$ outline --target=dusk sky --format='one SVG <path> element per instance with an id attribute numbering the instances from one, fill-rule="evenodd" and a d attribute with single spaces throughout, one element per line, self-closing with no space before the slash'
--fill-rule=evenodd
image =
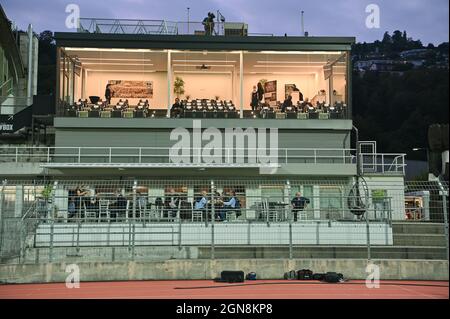
<path id="1" fill-rule="evenodd" d="M 356 36 L 358 42 L 370 42 L 382 38 L 384 31 L 406 30 L 410 38 L 421 40 L 424 45 L 431 43 L 438 44 L 449 40 L 449 7 L 448 0 L 302 0 L 262 0 L 254 1 L 232 0 L 167 0 L 163 1 L 135 0 L 112 0 L 104 1 L 82 0 L 75 1 L 57 0 L 0 0 L 9 19 L 16 23 L 20 29 L 26 29 L 29 22 L 38 33 L 44 30 L 61 31 L 74 31 L 65 27 L 66 6 L 73 3 L 79 5 L 81 17 L 142 19 L 177 21 L 187 21 L 187 7 L 190 7 L 190 21 L 202 21 L 208 11 L 220 10 L 228 22 L 247 22 L 251 33 L 272 33 L 276 35 L 299 35 L 301 31 L 300 22 L 300 11 L 305 10 L 305 29 L 312 36 Z M 368 4 L 377 4 L 380 9 L 380 28 L 367 29 L 365 22 L 368 15 L 365 10 Z"/>

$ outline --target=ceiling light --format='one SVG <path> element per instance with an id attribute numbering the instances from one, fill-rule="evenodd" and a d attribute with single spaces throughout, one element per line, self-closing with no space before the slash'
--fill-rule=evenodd
<path id="1" fill-rule="evenodd" d="M 298 74 L 307 75 L 315 75 L 318 73 L 314 72 L 249 72 L 249 74 L 279 74 L 296 75 L 300 75 Z"/>
<path id="2" fill-rule="evenodd" d="M 200 67 L 203 65 L 193 64 L 173 64 L 174 67 L 187 67 L 185 66 L 192 67 Z M 208 66 L 221 67 L 235 67 L 232 65 L 226 65 L 212 64 L 208 64 Z"/>
<path id="3" fill-rule="evenodd" d="M 119 72 L 136 73 L 144 73 L 142 72 L 149 73 L 154 73 L 158 71 L 154 70 L 111 70 L 93 69 L 86 69 L 87 71 L 92 72 Z"/>
<path id="4" fill-rule="evenodd" d="M 306 66 L 288 65 L 253 65 L 253 67 L 264 68 L 320 68 L 323 66 Z"/>
<path id="5" fill-rule="evenodd" d="M 236 63 L 236 61 L 232 60 L 196 60 L 195 59 L 191 60 L 183 59 L 185 60 L 175 59 L 171 62 L 175 62 L 192 63 L 215 63 L 213 62 L 222 63 Z"/>
<path id="6" fill-rule="evenodd" d="M 82 64 L 85 65 L 112 65 L 129 66 L 143 66 L 143 65 L 148 66 L 152 66 L 155 64 L 147 63 L 113 63 L 105 62 L 107 63 L 99 62 L 86 62 Z"/>
<path id="7" fill-rule="evenodd" d="M 83 57 L 79 59 L 82 61 L 104 61 L 132 61 L 139 62 L 144 61 L 149 62 L 147 61 L 152 61 L 151 59 L 135 58 L 137 59 L 129 58 L 104 58 L 100 57 L 96 58 L 85 58 Z"/>
<path id="8" fill-rule="evenodd" d="M 83 48 L 69 47 L 65 47 L 64 50 L 67 51 L 84 51 L 103 52 L 152 52 L 152 50 L 148 49 L 134 49 L 114 48 Z"/>
<path id="9" fill-rule="evenodd" d="M 213 74 L 231 74 L 231 71 L 211 71 L 205 70 L 203 71 L 174 71 L 174 73 L 182 73 L 189 74 L 193 73 L 196 74 L 206 74 L 204 73 Z"/>
<path id="10" fill-rule="evenodd" d="M 324 64 L 327 62 L 325 61 L 321 62 L 313 61 L 315 62 L 305 61 L 255 61 L 258 63 L 275 64 L 283 64 L 281 63 L 292 64 L 290 63 L 295 64 L 303 63 L 312 64 Z"/>
<path id="11" fill-rule="evenodd" d="M 310 55 L 308 54 L 315 55 L 319 55 L 317 54 L 324 55 L 339 55 L 343 53 L 339 51 L 261 51 L 259 52 L 255 52 L 255 54 L 287 54 L 306 55 Z"/>

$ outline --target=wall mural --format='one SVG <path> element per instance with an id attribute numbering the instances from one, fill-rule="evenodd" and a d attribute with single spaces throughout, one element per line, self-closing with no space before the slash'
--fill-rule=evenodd
<path id="1" fill-rule="evenodd" d="M 121 80 L 109 80 L 107 84 L 111 84 L 110 88 L 112 95 L 112 97 L 117 98 L 153 98 L 153 81 L 143 81 Z"/>
<path id="2" fill-rule="evenodd" d="M 277 97 L 277 81 L 275 80 L 273 81 L 268 81 L 264 83 L 264 87 L 265 95 L 264 93 L 265 102 L 272 106 L 272 105 L 276 105 Z"/>
<path id="3" fill-rule="evenodd" d="M 292 92 L 293 92 L 297 89 L 295 84 L 285 84 L 285 99 L 287 99 L 290 94 L 291 96 Z"/>

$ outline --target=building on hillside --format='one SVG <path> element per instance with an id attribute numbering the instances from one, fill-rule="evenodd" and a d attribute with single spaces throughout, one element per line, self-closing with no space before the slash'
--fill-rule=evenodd
<path id="1" fill-rule="evenodd" d="M 354 37 L 284 37 L 243 34 L 231 36 L 217 32 L 212 35 L 194 35 L 199 26 L 193 23 L 187 32 L 178 25 L 162 21 L 127 21 L 126 28 L 115 22 L 81 19 L 80 32 L 60 32 L 55 34 L 57 49 L 57 114 L 54 120 L 55 146 L 50 148 L 12 149 L 0 164 L 1 176 L 22 193 L 35 186 L 19 182 L 31 178 L 38 184 L 44 180 L 52 189 L 52 209 L 44 213 L 68 221 L 73 197 L 84 196 L 101 201 L 100 207 L 94 209 L 84 201 L 76 207 L 85 218 L 91 213 L 97 220 L 102 211 L 109 214 L 110 196 L 122 196 L 127 217 L 142 213 L 152 222 L 163 222 L 204 220 L 194 207 L 197 199 L 204 191 L 213 202 L 216 195 L 230 199 L 233 190 L 240 201 L 239 210 L 232 210 L 225 217 L 230 221 L 290 221 L 290 203 L 297 191 L 310 199 L 308 208 L 298 220 L 331 221 L 317 232 L 326 232 L 332 221 L 349 230 L 323 241 L 330 244 L 337 240 L 351 244 L 366 243 L 366 237 L 359 227 L 367 227 L 358 219 L 367 206 L 367 218 L 371 218 L 374 244 L 392 245 L 392 230 L 388 220 L 403 220 L 405 216 L 404 196 L 405 154 L 379 154 L 373 141 L 352 142 L 354 131 L 352 115 L 352 78 L 350 52 Z M 284 226 L 270 228 L 270 236 L 260 238 L 262 245 L 278 242 Z M 48 241 L 47 224 L 39 226 L 43 233 L 38 239 L 43 246 Z M 191 232 L 197 234 L 207 231 L 199 222 Z M 75 223 L 61 223 L 62 229 L 77 227 Z M 306 225 L 308 234 L 316 233 L 315 225 Z M 203 239 L 187 238 L 194 244 L 201 244 Z M 168 208 L 176 194 L 181 200 Z M 83 195 L 77 195 L 80 188 L 84 189 Z M 144 203 L 141 211 L 139 197 Z"/>
<path id="2" fill-rule="evenodd" d="M 26 33 L 13 28 L 12 24 L 8 19 L 2 7 L 0 5 L 0 134 L 12 133 L 18 130 L 21 122 L 22 111 L 32 105 L 33 97 L 37 92 L 38 56 L 38 39 L 32 31 L 31 25 Z"/>

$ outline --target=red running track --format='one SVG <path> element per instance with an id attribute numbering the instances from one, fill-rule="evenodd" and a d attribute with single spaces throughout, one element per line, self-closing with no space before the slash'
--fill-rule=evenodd
<path id="1" fill-rule="evenodd" d="M 255 281 L 247 281 L 241 284 L 227 284 L 204 280 L 187 280 L 185 281 L 139 281 L 117 282 L 80 282 L 80 288 L 67 289 L 64 283 L 34 284 L 22 284 L 0 285 L 0 299 L 113 299 L 117 298 L 124 299 L 256 299 L 449 299 L 449 281 L 381 281 L 380 288 L 367 288 L 363 280 L 353 280 L 343 283 L 332 284 L 313 281 L 259 280 Z"/>

